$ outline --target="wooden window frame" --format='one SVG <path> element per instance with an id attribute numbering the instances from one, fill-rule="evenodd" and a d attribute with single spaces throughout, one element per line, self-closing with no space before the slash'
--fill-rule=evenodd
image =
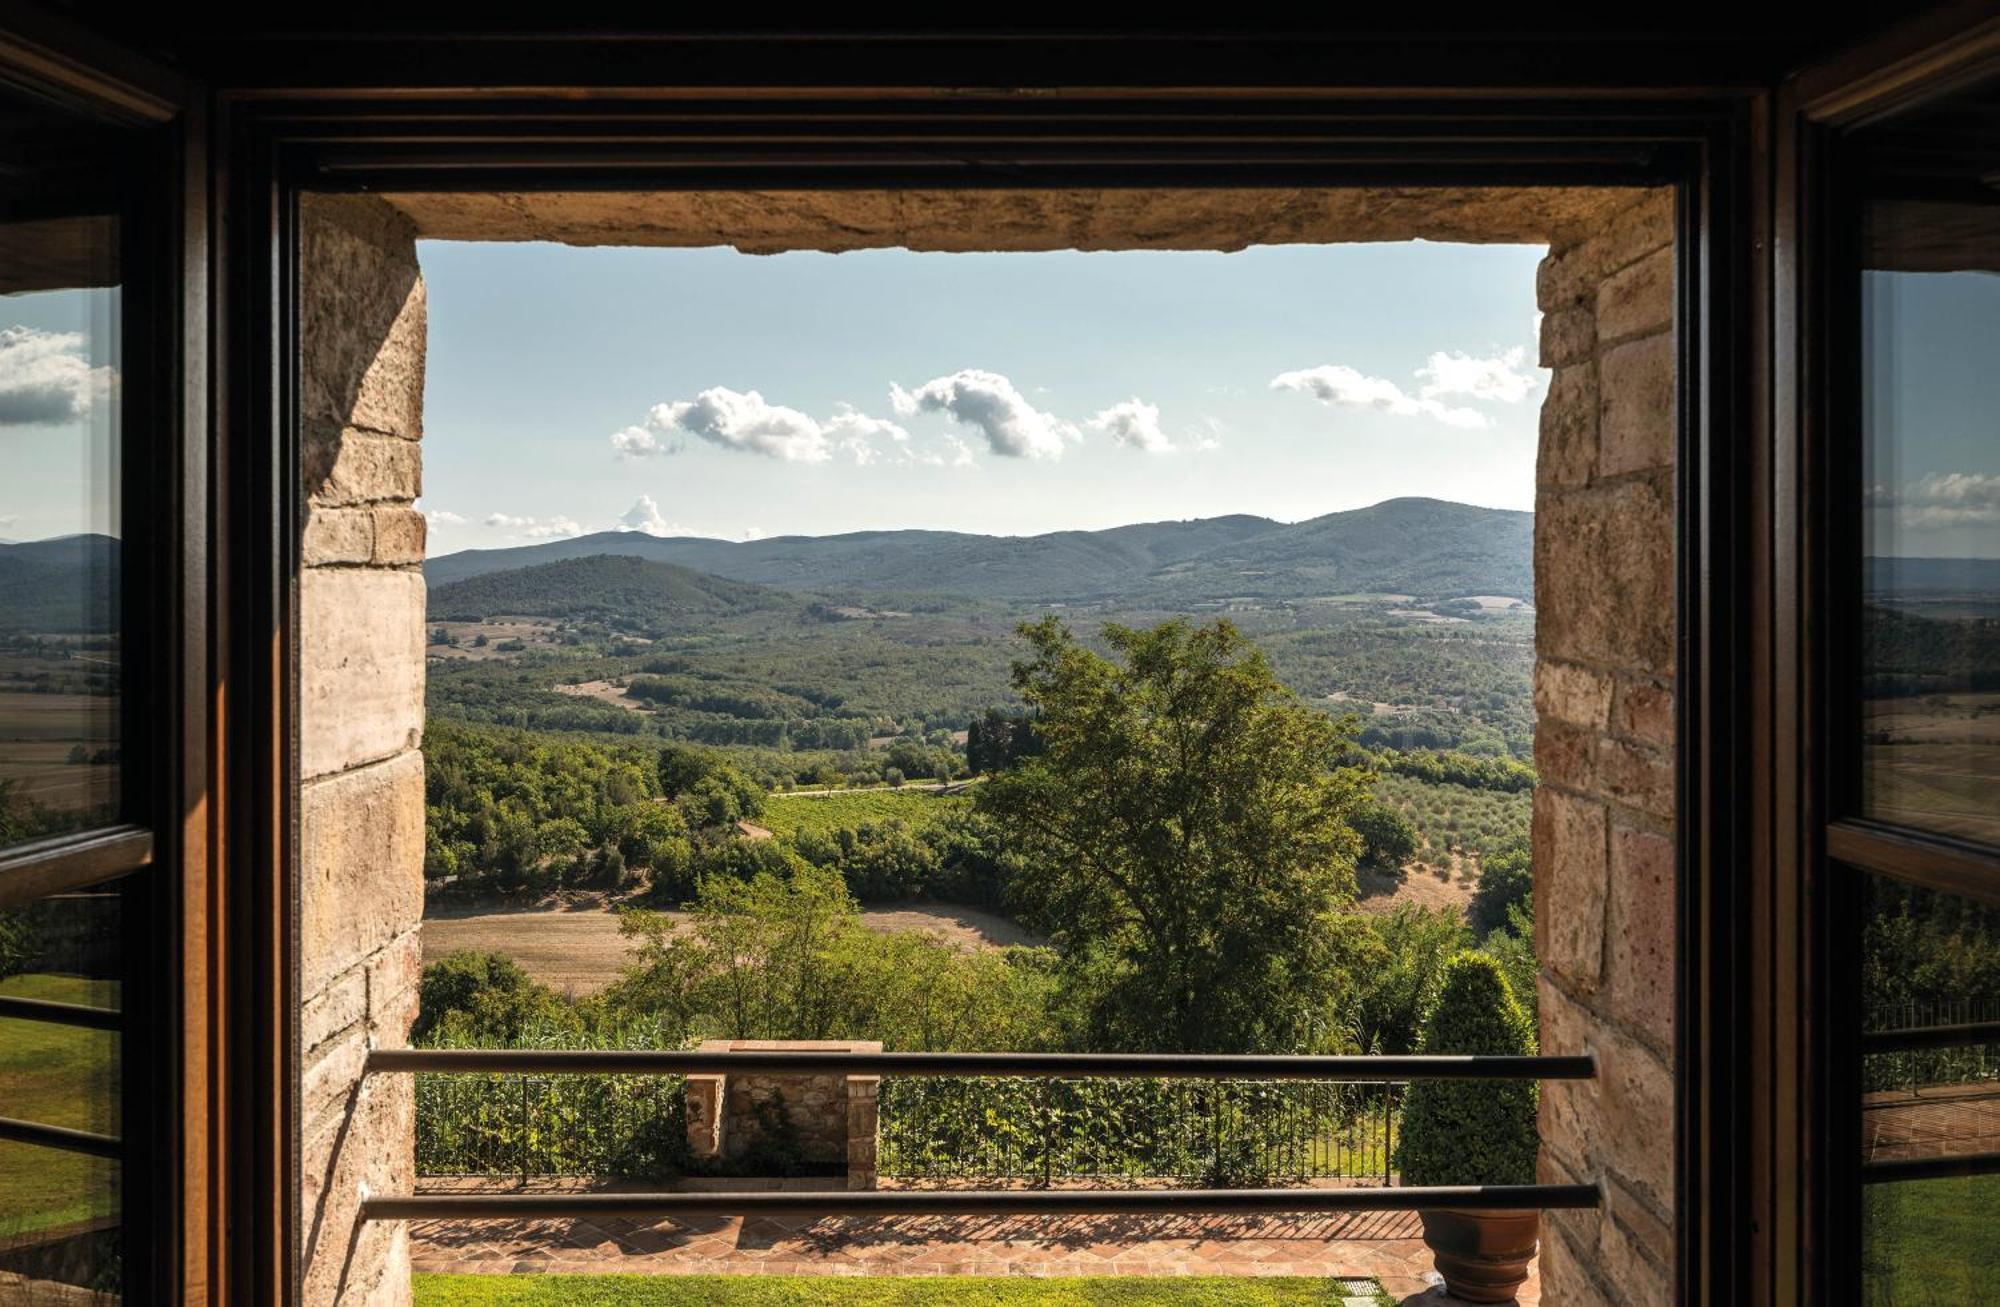
<path id="1" fill-rule="evenodd" d="M 9 12 L 0 67 L 160 126 L 163 264 L 176 274 L 158 300 L 178 534 L 161 619 L 172 624 L 151 833 L 174 915 L 158 973 L 177 980 L 176 1104 L 152 1123 L 165 1168 L 148 1218 L 165 1248 L 159 1300 L 280 1305 L 297 1297 L 296 803 L 297 213 L 303 190 L 1587 184 L 1626 181 L 1678 186 L 1676 1173 L 1678 1301 L 1690 1304 L 1819 1302 L 1839 1293 L 1828 1198 L 1828 898 L 1817 864 L 1829 847 L 1858 858 L 1909 838 L 1825 821 L 1821 546 L 1820 295 L 1816 154 L 1827 118 L 1932 83 L 1968 24 L 1767 90 L 1756 53 L 1639 43 L 1596 61 L 1589 46 L 1516 52 L 1503 85 L 1479 86 L 1492 50 L 1396 51 L 1276 38 L 1136 37 L 1116 32 L 1118 60 L 1052 38 L 916 45 L 904 37 L 842 37 L 841 87 L 827 86 L 828 41 L 688 34 L 668 64 L 661 41 L 548 31 L 537 45 L 451 34 L 326 33 L 313 42 L 191 41 L 199 91 L 86 34 Z M 913 80 L 910 66 L 952 68 L 953 87 Z M 967 93 L 962 87 L 1019 85 L 1039 78 L 1035 95 Z M 661 88 L 663 66 L 701 82 Z"/>
<path id="2" fill-rule="evenodd" d="M 202 982 L 212 888 L 207 727 L 209 548 L 205 387 L 189 384 L 202 365 L 204 332 L 187 274 L 201 267 L 200 235 L 189 236 L 187 190 L 191 88 L 185 79 L 57 23 L 10 13 L 0 37 L 0 84 L 120 133 L 127 140 L 119 228 L 120 358 L 119 479 L 121 697 L 118 813 L 110 823 L 0 850 L 0 903 L 12 904 L 118 884 L 125 980 L 117 1012 L 74 1005 L 10 1003 L 8 1015 L 118 1033 L 121 1120 L 114 1146 L 81 1136 L 70 1145 L 120 1162 L 121 1282 L 130 1301 L 167 1301 L 180 1296 L 211 1225 L 203 1193 L 188 1191 L 211 1136 L 202 1105 L 206 989 Z"/>
<path id="3" fill-rule="evenodd" d="M 1856 1016 L 1863 999 L 1858 969 L 1848 963 L 1860 947 L 1869 876 L 1988 903 L 2000 903 L 2000 848 L 1872 818 L 1863 812 L 1860 708 L 1862 460 L 1858 192 L 1842 171 L 1842 134 L 1912 112 L 2000 75 L 2000 17 L 1961 4 L 1928 16 L 1787 82 L 1779 97 L 1782 124 L 1779 295 L 1792 320 L 1778 363 L 1792 364 L 1778 494 L 1796 507 L 1782 544 L 1788 555 L 1785 638 L 1776 649 L 1790 754 L 1796 761 L 1784 810 L 1795 846 L 1797 898 L 1787 934 L 1809 1024 L 1801 1046 L 1812 1091 L 1801 1134 L 1808 1165 L 1804 1213 L 1816 1237 L 1799 1252 L 1798 1265 L 1831 1303 L 1859 1302 L 1862 1283 L 1861 1073 L 1867 1040 Z M 1905 1168 L 1917 1179 L 1925 1166 Z"/>

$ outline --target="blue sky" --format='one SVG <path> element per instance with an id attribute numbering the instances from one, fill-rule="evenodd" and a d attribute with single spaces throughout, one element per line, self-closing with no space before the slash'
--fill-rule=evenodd
<path id="1" fill-rule="evenodd" d="M 1874 272 L 1864 276 L 1864 357 L 1869 408 L 1865 418 L 1865 480 L 1869 493 L 1866 551 L 1874 555 L 2000 558 L 2000 371 L 1993 351 L 2000 336 L 2000 274 L 1963 271 L 1943 273 Z"/>
<path id="2" fill-rule="evenodd" d="M 544 244 L 425 243 L 420 250 L 430 298 L 424 494 L 435 554 L 618 527 L 729 538 L 929 526 L 1009 535 L 1245 512 L 1293 521 L 1400 495 L 1426 495 L 1509 508 L 1531 508 L 1538 408 L 1547 382 L 1534 363 L 1536 248 L 1424 244 L 1262 247 L 1238 253 L 915 254 L 904 251 L 748 256 L 724 249 L 577 249 Z"/>

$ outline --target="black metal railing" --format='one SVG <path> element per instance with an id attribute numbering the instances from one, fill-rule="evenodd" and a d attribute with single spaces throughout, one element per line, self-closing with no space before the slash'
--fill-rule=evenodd
<path id="1" fill-rule="evenodd" d="M 975 1079 L 1026 1078 L 1053 1082 L 1142 1079 L 1220 1083 L 1274 1082 L 1384 1086 L 1423 1079 L 1582 1080 L 1596 1077 L 1592 1056 L 1315 1056 L 1195 1054 L 883 1053 L 816 1051 L 386 1049 L 371 1052 L 367 1072 L 521 1076 L 828 1075 Z M 794 1214 L 1016 1214 L 1305 1213 L 1347 1211 L 1400 1211 L 1469 1206 L 1518 1209 L 1595 1208 L 1602 1200 L 1595 1184 L 1230 1188 L 1228 1175 L 1204 1174 L 1199 1188 L 1109 1188 L 905 1189 L 838 1192 L 432 1193 L 372 1197 L 362 1203 L 362 1217 L 375 1220 Z"/>
<path id="2" fill-rule="evenodd" d="M 1391 1183 L 1395 1120 L 1402 1084 L 1331 1081 L 931 1077 L 884 1079 L 880 1093 L 878 1173 L 889 1180 L 938 1184 L 992 1182 L 1050 1187 L 1067 1182 L 1168 1182 L 1238 1188 L 1331 1179 Z"/>

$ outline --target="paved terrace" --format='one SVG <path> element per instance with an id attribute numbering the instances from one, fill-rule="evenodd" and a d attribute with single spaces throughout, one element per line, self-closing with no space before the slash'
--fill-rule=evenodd
<path id="1" fill-rule="evenodd" d="M 672 1220 L 596 1219 L 413 1222 L 410 1228 L 413 1268 L 420 1272 L 497 1274 L 574 1273 L 847 1275 L 1198 1276 L 1216 1275 L 1375 1278 L 1400 1301 L 1428 1306 L 1456 1303 L 1439 1288 L 1415 1213 L 1345 1213 L 1301 1217 L 1233 1216 L 1192 1217 L 1126 1216 L 1040 1218 L 1017 1216 L 773 1217 Z M 1532 1273 L 1518 1302 L 1539 1304 L 1539 1281 Z M 426 1193 L 456 1186 L 426 1182 Z"/>

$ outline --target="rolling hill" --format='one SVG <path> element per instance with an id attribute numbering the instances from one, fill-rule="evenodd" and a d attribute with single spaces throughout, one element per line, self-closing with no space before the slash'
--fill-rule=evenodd
<path id="1" fill-rule="evenodd" d="M 1052 601 L 1103 600 L 1174 605 L 1244 597 L 1291 598 L 1345 593 L 1390 592 L 1433 598 L 1478 594 L 1532 598 L 1532 514 L 1407 497 L 1289 525 L 1249 514 L 1012 538 L 923 530 L 861 532 L 821 537 L 790 536 L 747 542 L 609 532 L 524 547 L 456 553 L 426 562 L 426 577 L 438 587 L 497 572 L 604 554 L 631 556 L 757 585 L 800 591 L 930 592 L 986 599 Z"/>
<path id="2" fill-rule="evenodd" d="M 477 619 L 493 613 L 601 621 L 623 627 L 684 625 L 764 611 L 796 610 L 804 606 L 796 597 L 678 566 L 631 555 L 600 554 L 481 574 L 433 587 L 427 604 L 432 619 Z"/>
<path id="3" fill-rule="evenodd" d="M 57 633 L 103 633 L 116 627 L 115 607 L 119 596 L 120 543 L 116 538 L 98 534 L 76 534 L 44 540 L 0 545 L 0 632 Z"/>

